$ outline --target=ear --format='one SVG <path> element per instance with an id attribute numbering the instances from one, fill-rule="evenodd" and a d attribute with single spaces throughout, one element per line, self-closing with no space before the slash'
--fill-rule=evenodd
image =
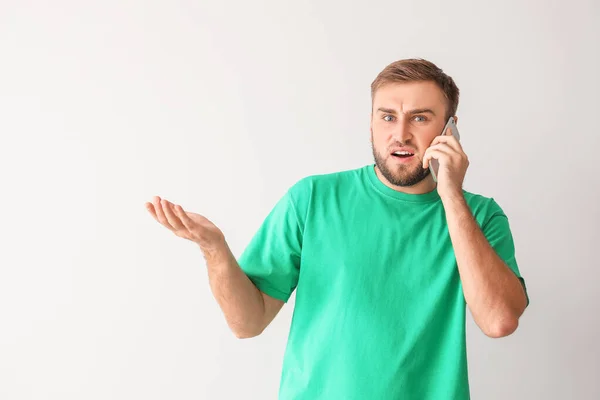
<path id="1" fill-rule="evenodd" d="M 371 112 L 370 117 L 370 122 L 369 126 L 370 132 L 370 141 L 372 144 L 373 140 L 373 132 L 372 125 L 373 119 L 373 115 Z"/>

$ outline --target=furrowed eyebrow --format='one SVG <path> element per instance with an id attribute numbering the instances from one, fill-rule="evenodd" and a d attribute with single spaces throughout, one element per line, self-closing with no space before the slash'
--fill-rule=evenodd
<path id="1" fill-rule="evenodd" d="M 412 115 L 419 114 L 423 114 L 427 113 L 431 114 L 435 116 L 435 112 L 431 109 L 427 108 L 423 108 L 421 109 L 416 109 L 407 111 L 406 114 Z M 378 111 L 385 113 L 396 115 L 397 113 L 395 110 L 387 108 L 381 107 L 377 109 L 379 110 Z"/>
<path id="2" fill-rule="evenodd" d="M 435 112 L 431 109 L 425 108 L 421 109 L 417 109 L 408 111 L 407 114 L 413 115 L 418 114 L 423 114 L 427 113 L 431 114 L 435 116 Z"/>

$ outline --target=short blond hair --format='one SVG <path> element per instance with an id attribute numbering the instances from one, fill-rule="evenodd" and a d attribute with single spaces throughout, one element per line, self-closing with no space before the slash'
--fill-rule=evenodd
<path id="1" fill-rule="evenodd" d="M 446 118 L 456 115 L 459 99 L 459 90 L 452 78 L 446 74 L 441 69 L 431 62 L 423 59 L 403 59 L 391 63 L 382 70 L 371 84 L 371 96 L 373 102 L 376 91 L 385 84 L 392 83 L 412 82 L 421 81 L 433 81 L 443 92 L 447 100 L 447 114 Z"/>

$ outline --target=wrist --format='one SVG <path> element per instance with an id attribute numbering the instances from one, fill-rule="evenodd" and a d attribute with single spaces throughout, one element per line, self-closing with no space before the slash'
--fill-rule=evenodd
<path id="1" fill-rule="evenodd" d="M 228 262 L 232 255 L 232 254 L 226 241 L 224 239 L 210 246 L 201 246 L 199 243 L 198 245 L 208 265 L 214 266 L 223 264 Z"/>
<path id="2" fill-rule="evenodd" d="M 455 190 L 445 193 L 440 193 L 440 197 L 443 203 L 462 203 L 466 202 L 464 195 L 464 193 L 461 188 L 460 190 Z"/>

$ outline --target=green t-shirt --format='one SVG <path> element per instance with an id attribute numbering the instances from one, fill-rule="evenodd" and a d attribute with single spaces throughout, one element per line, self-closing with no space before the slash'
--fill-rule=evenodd
<path id="1" fill-rule="evenodd" d="M 285 302 L 296 289 L 295 307 L 283 364 L 279 398 L 286 400 L 416 399 L 420 400 L 469 399 L 465 327 L 466 304 L 445 217 L 444 207 L 436 190 L 426 194 L 412 195 L 399 192 L 384 185 L 377 176 L 373 164 L 358 169 L 304 178 L 291 187 L 272 210 L 238 261 L 244 271 L 261 291 Z M 514 245 L 507 217 L 494 199 L 463 192 L 474 216 L 493 247 L 524 284 L 515 259 Z"/>

